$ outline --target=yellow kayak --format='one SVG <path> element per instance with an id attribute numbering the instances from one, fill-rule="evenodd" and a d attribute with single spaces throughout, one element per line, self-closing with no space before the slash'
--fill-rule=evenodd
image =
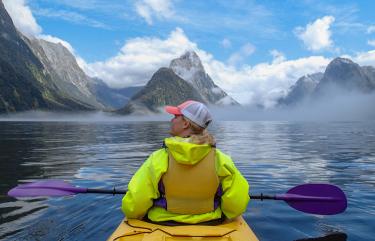
<path id="1" fill-rule="evenodd" d="M 128 220 L 125 218 L 114 232 L 109 238 L 108 241 L 183 241 L 195 240 L 210 241 L 258 241 L 258 239 L 246 222 L 241 216 L 235 219 L 226 221 L 219 225 L 214 226 L 200 225 L 165 226 L 134 219 L 130 219 Z"/>

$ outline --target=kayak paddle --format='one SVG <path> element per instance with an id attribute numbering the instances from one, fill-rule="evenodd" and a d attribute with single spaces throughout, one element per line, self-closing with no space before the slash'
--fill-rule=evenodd
<path id="1" fill-rule="evenodd" d="M 124 194 L 127 192 L 123 190 L 116 190 L 115 188 L 112 190 L 92 189 L 86 188 L 76 187 L 64 181 L 60 180 L 42 180 L 44 181 L 39 181 L 31 183 L 19 185 L 12 189 L 8 192 L 8 196 L 17 197 L 26 197 L 49 196 L 64 196 L 73 195 L 81 193 L 90 193 L 115 194 Z"/>
<path id="2" fill-rule="evenodd" d="M 268 195 L 251 196 L 252 199 L 269 200 L 282 200 L 295 209 L 306 213 L 326 215 L 331 215 L 340 213 L 346 210 L 347 206 L 347 201 L 346 197 L 344 193 L 339 187 L 329 184 L 302 184 L 288 190 L 286 194 L 280 194 L 272 196 Z"/>
<path id="3" fill-rule="evenodd" d="M 252 199 L 267 200 L 283 200 L 295 209 L 307 213 L 325 215 L 337 214 L 345 211 L 347 204 L 346 196 L 342 190 L 336 186 L 329 184 L 302 184 L 291 189 L 285 194 L 280 194 L 272 196 L 268 195 L 251 196 Z M 115 188 L 111 190 L 95 189 L 76 187 L 70 184 L 60 180 L 45 180 L 26 184 L 22 184 L 12 189 L 8 192 L 8 196 L 17 197 L 55 196 L 62 196 L 73 195 L 82 193 L 122 194 L 126 194 L 126 190 L 116 190 Z"/>

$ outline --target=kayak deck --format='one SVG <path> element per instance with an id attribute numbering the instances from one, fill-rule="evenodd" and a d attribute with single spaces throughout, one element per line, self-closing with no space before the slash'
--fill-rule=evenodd
<path id="1" fill-rule="evenodd" d="M 128 220 L 125 218 L 114 232 L 109 238 L 108 241 L 174 241 L 172 240 L 181 241 L 197 240 L 208 241 L 258 241 L 256 236 L 246 222 L 242 217 L 238 217 L 235 219 L 226 221 L 221 224 L 216 226 L 198 225 L 167 226 L 150 223 L 144 221 L 133 219 Z"/>

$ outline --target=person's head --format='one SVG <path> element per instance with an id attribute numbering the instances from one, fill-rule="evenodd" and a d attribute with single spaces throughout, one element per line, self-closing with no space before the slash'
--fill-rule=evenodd
<path id="1" fill-rule="evenodd" d="M 189 100 L 177 106 L 166 106 L 165 111 L 175 116 L 171 121 L 171 126 L 170 133 L 172 136 L 189 137 L 196 139 L 199 137 L 200 140 L 196 140 L 196 142 L 203 143 L 205 142 L 210 144 L 214 144 L 214 140 L 212 136 L 208 134 L 206 129 L 212 120 L 211 114 L 208 109 L 203 103 L 196 101 Z"/>

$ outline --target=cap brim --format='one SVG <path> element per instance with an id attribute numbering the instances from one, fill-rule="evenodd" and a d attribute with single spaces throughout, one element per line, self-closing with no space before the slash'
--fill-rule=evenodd
<path id="1" fill-rule="evenodd" d="M 166 106 L 165 109 L 166 112 L 170 114 L 177 115 L 182 115 L 182 114 L 178 107 L 172 106 Z"/>

